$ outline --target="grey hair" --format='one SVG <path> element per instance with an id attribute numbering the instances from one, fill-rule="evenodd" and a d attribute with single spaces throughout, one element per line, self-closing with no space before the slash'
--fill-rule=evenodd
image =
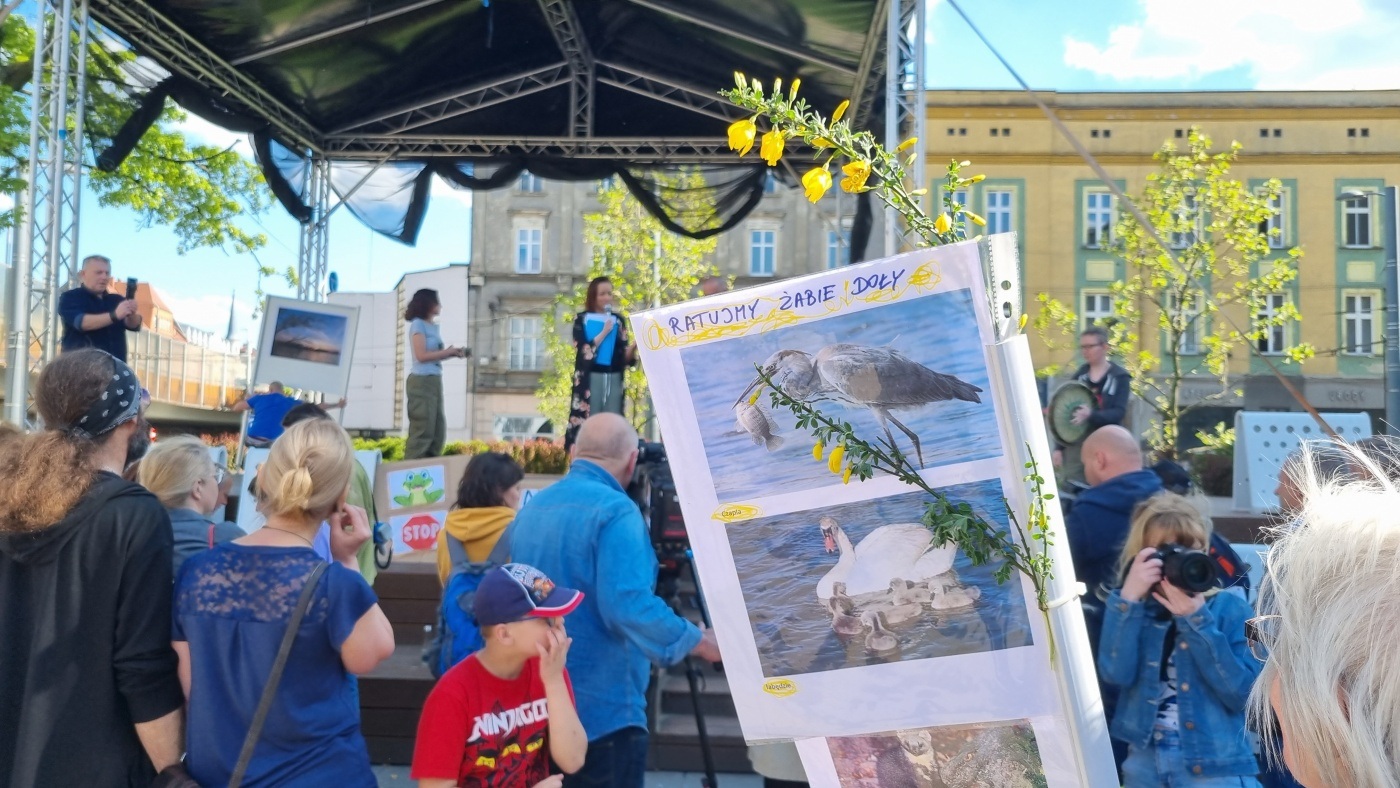
<path id="1" fill-rule="evenodd" d="M 167 509 L 180 508 L 186 503 L 200 479 L 215 473 L 216 467 L 206 446 L 199 440 L 191 436 L 176 436 L 157 441 L 141 462 L 139 472 L 140 483 L 154 494 Z"/>
<path id="2" fill-rule="evenodd" d="M 1317 774 L 1320 784 L 1334 786 L 1400 786 L 1400 616 L 1400 490 L 1377 461 L 1362 449 L 1343 447 L 1357 473 L 1349 479 L 1319 475 L 1312 448 L 1305 445 L 1295 480 L 1303 493 L 1304 506 L 1292 524 L 1278 529 L 1278 537 L 1266 559 L 1266 574 L 1260 590 L 1260 613 L 1278 617 L 1268 621 L 1270 655 L 1249 699 L 1248 713 L 1252 726 L 1263 733 L 1285 732 L 1294 770 Z M 1276 736 L 1264 736 L 1269 758 L 1281 761 Z M 1279 686 L 1278 721 L 1274 717 L 1269 692 L 1276 681 Z"/>

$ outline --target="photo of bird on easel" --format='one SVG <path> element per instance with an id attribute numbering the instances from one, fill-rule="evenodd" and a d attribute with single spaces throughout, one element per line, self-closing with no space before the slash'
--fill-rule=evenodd
<path id="1" fill-rule="evenodd" d="M 840 483 L 822 463 L 812 462 L 812 442 L 807 432 L 797 429 L 792 414 L 770 403 L 764 375 L 791 397 L 815 406 L 828 416 L 849 422 L 863 439 L 897 449 L 919 469 L 994 457 L 1000 453 L 1000 441 L 971 289 L 938 293 L 684 349 L 681 354 L 717 496 L 721 501 L 737 501 Z M 753 473 L 756 462 L 764 472 Z"/>

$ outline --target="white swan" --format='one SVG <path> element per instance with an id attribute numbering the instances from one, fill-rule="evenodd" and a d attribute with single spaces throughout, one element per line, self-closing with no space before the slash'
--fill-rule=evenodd
<path id="1" fill-rule="evenodd" d="M 870 533 L 854 546 L 834 519 L 826 515 L 819 520 L 826 552 L 840 552 L 837 564 L 817 584 L 818 599 L 825 600 L 832 597 L 832 583 L 844 582 L 851 597 L 889 591 L 891 581 L 898 578 L 916 582 L 952 570 L 957 548 L 952 542 L 934 546 L 928 527 L 918 523 L 898 523 L 881 526 Z"/>

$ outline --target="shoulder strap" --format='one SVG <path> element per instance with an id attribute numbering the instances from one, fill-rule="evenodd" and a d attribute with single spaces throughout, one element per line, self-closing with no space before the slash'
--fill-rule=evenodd
<path id="1" fill-rule="evenodd" d="M 263 726 L 267 717 L 297 633 L 310 604 L 320 577 L 329 567 L 329 563 L 319 561 L 308 577 L 286 629 L 273 665 L 241 749 L 238 760 L 232 773 L 229 784 L 230 788 L 239 788 L 250 763 Z"/>
<path id="2" fill-rule="evenodd" d="M 514 524 L 514 520 L 511 521 L 501 533 L 496 543 L 487 558 L 487 562 L 492 565 L 497 566 L 508 563 L 510 555 L 510 539 Z"/>
<path id="3" fill-rule="evenodd" d="M 451 564 L 454 568 L 467 561 L 464 543 L 450 533 L 446 533 L 444 540 L 447 547 Z"/>
<path id="4" fill-rule="evenodd" d="M 208 546 L 211 550 L 215 545 L 215 534 L 216 524 L 210 522 L 208 530 Z"/>

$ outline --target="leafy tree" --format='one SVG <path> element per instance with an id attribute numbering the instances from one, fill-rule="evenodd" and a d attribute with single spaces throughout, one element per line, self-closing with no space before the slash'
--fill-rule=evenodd
<path id="1" fill-rule="evenodd" d="M 1269 242 L 1280 231 L 1266 228 L 1282 184 L 1272 179 L 1256 193 L 1245 184 L 1228 176 L 1242 146 L 1234 141 L 1226 151 L 1212 152 L 1212 140 L 1197 128 L 1191 128 L 1184 151 L 1167 141 L 1153 157 L 1157 164 L 1137 202 L 1160 238 L 1173 248 L 1166 249 L 1122 206 L 1107 248 L 1126 263 L 1126 278 L 1111 285 L 1114 316 L 1107 327 L 1121 363 L 1133 375 L 1133 390 L 1152 408 L 1155 417 L 1145 432 L 1150 447 L 1161 457 L 1175 457 L 1183 415 L 1229 393 L 1230 362 L 1250 356 L 1250 343 L 1262 342 L 1279 327 L 1287 338 L 1302 317 L 1288 298 L 1280 309 L 1267 309 L 1266 297 L 1282 292 L 1297 276 L 1301 249 L 1273 250 Z M 1042 292 L 1036 325 L 1051 350 L 1065 346 L 1058 339 L 1077 336 L 1079 323 L 1072 308 Z M 1182 402 L 1182 386 L 1189 377 L 1207 373 L 1220 381 L 1220 394 L 1195 403 Z M 1314 354 L 1310 344 L 1284 346 L 1281 362 L 1300 363 Z"/>
<path id="2" fill-rule="evenodd" d="M 266 234 L 248 228 L 246 221 L 270 207 L 271 197 L 255 164 L 232 150 L 203 144 L 191 144 L 175 127 L 188 116 L 170 102 L 130 155 L 114 173 L 87 168 L 85 182 L 103 207 L 124 207 L 134 211 L 141 226 L 166 225 L 177 235 L 179 254 L 201 247 L 221 248 L 233 254 L 252 253 L 266 244 Z M 35 42 L 34 30 L 26 20 L 0 7 L 0 190 L 15 194 L 24 188 L 24 168 L 28 153 L 29 93 Z M 87 102 L 84 126 L 85 160 L 92 162 L 138 105 L 143 86 L 136 84 L 136 56 L 95 29 L 87 51 Z M 0 212 L 0 227 L 15 223 L 14 211 Z"/>
<path id="3" fill-rule="evenodd" d="M 670 233 L 633 198 L 625 185 L 615 179 L 598 193 L 602 211 L 584 217 L 584 241 L 592 247 L 592 260 L 585 279 L 571 290 L 557 294 L 544 320 L 549 361 L 537 391 L 541 413 L 562 429 L 568 419 L 575 355 L 571 340 L 573 316 L 584 308 L 588 281 L 603 275 L 612 280 L 615 309 L 629 315 L 652 308 L 656 304 L 666 305 L 689 299 L 700 280 L 720 273 L 710 260 L 717 246 L 716 239 L 696 240 Z M 629 369 L 625 376 L 626 395 L 632 403 L 650 403 L 646 376 L 639 365 Z M 657 178 L 665 188 L 678 195 L 703 184 L 703 176 L 695 170 Z M 649 416 L 649 408 L 633 407 L 633 422 L 640 430 Z M 652 262 L 659 260 L 659 279 Z M 633 335 L 633 341 L 641 342 L 643 338 Z"/>

